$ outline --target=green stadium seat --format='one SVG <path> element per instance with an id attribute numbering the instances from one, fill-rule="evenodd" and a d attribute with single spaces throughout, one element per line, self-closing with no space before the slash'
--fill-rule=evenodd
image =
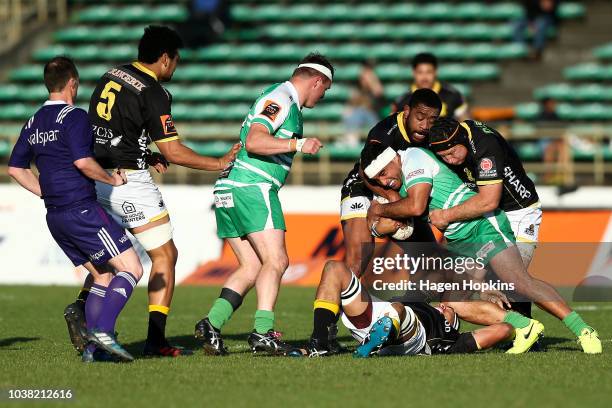
<path id="1" fill-rule="evenodd" d="M 537 99 L 551 98 L 563 101 L 612 101 L 612 86 L 606 86 L 599 84 L 594 84 L 574 85 L 566 83 L 561 83 L 559 84 L 553 84 L 539 88 L 534 91 L 534 97 Z"/>
<path id="2" fill-rule="evenodd" d="M 55 33 L 54 38 L 57 41 L 63 43 L 117 42 L 136 41 L 142 36 L 145 27 L 137 26 L 124 27 L 122 26 L 111 25 L 106 27 L 101 27 L 81 26 L 64 29 Z"/>
<path id="3" fill-rule="evenodd" d="M 197 153 L 201 155 L 213 157 L 220 157 L 224 155 L 231 148 L 232 144 L 231 142 L 219 141 L 209 142 L 205 142 L 185 141 L 185 144 L 192 149 Z"/>
<path id="4" fill-rule="evenodd" d="M 0 140 L 0 157 L 8 157 L 12 151 L 12 147 L 11 143 L 6 140 Z"/>
<path id="5" fill-rule="evenodd" d="M 74 20 L 79 23 L 106 23 L 129 22 L 133 23 L 138 22 L 178 22 L 185 21 L 188 16 L 188 10 L 182 5 L 168 5 L 152 6 L 139 4 L 121 7 L 105 5 L 101 5 L 87 8 L 77 13 Z"/>
<path id="6" fill-rule="evenodd" d="M 540 104 L 533 102 L 529 102 L 531 103 L 526 103 L 515 106 L 515 116 L 520 119 L 525 120 L 533 120 L 537 118 L 540 113 Z"/>
<path id="7" fill-rule="evenodd" d="M 593 53 L 596 58 L 603 60 L 608 60 L 612 59 L 612 43 L 595 48 Z"/>
<path id="8" fill-rule="evenodd" d="M 35 112 L 37 108 L 35 105 L 30 105 L 19 103 L 14 103 L 0 106 L 0 120 L 10 120 L 23 121 L 27 119 L 32 116 Z"/>
<path id="9" fill-rule="evenodd" d="M 602 65 L 594 63 L 586 63 L 573 66 L 565 69 L 564 74 L 565 78 L 569 80 L 598 81 L 605 81 L 612 80 L 612 65 Z"/>
<path id="10" fill-rule="evenodd" d="M 521 142 L 519 143 L 514 143 L 513 146 L 515 150 L 521 159 L 525 161 L 538 161 L 542 159 L 542 150 L 538 143 L 530 142 Z"/>
<path id="11" fill-rule="evenodd" d="M 562 2 L 559 7 L 558 14 L 561 19 L 575 19 L 584 17 L 586 12 L 584 4 L 578 3 L 566 2 Z"/>

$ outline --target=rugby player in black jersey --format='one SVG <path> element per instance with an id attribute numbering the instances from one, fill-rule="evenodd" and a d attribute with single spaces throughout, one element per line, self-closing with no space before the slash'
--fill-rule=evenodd
<path id="1" fill-rule="evenodd" d="M 362 253 L 364 248 L 370 251 L 371 247 L 362 244 L 374 242 L 366 221 L 367 213 L 374 195 L 382 196 L 392 201 L 399 199 L 399 195 L 395 191 L 370 185 L 360 173 L 359 161 L 350 172 L 344 181 L 341 192 L 341 220 L 343 231 L 347 266 L 359 277 L 362 271 L 362 265 L 367 264 L 372 253 Z M 436 93 L 428 89 L 421 89 L 414 92 L 409 104 L 401 112 L 393 114 L 376 124 L 369 132 L 366 143 L 376 140 L 383 145 L 391 147 L 396 150 L 403 150 L 410 146 L 427 146 L 426 133 L 438 116 L 441 108 L 441 102 Z M 414 218 L 414 231 L 409 240 L 415 242 L 434 242 L 435 239 L 429 226 L 425 221 Z"/>
<path id="2" fill-rule="evenodd" d="M 497 208 L 504 210 L 510 222 L 525 266 L 529 266 L 537 243 L 542 214 L 539 198 L 533 182 L 527 175 L 517 154 L 500 133 L 483 123 L 469 120 L 461 122 L 449 117 L 438 119 L 430 131 L 430 148 L 472 189 L 478 192 L 476 196 L 457 206 L 442 210 L 433 210 L 429 215 L 432 224 L 443 231 L 451 222 L 477 218 Z M 524 302 L 513 302 L 511 307 L 526 316 L 531 317 L 531 304 Z"/>
<path id="3" fill-rule="evenodd" d="M 132 63 L 111 68 L 100 78 L 90 100 L 89 116 L 93 126 L 96 159 L 108 171 L 119 168 L 126 170 L 128 183 L 117 188 L 100 183 L 96 185 L 98 200 L 123 227 L 129 229 L 146 251 L 152 262 L 148 288 L 149 294 L 149 328 L 144 353 L 150 356 L 176 356 L 188 354 L 187 350 L 169 345 L 165 335 L 166 319 L 170 309 L 175 280 L 175 269 L 178 253 L 173 241 L 170 218 L 162 197 L 149 172 L 149 166 L 153 166 L 157 171 L 164 172 L 169 163 L 202 170 L 221 171 L 234 159 L 240 144 L 236 145 L 222 158 L 205 157 L 196 153 L 181 142 L 172 118 L 171 109 L 172 96 L 160 83 L 170 81 L 179 61 L 179 50 L 182 46 L 182 40 L 174 30 L 161 26 L 149 26 L 145 30 L 138 46 L 138 60 Z M 148 147 L 154 141 L 161 154 L 152 154 Z"/>
<path id="4" fill-rule="evenodd" d="M 416 90 L 425 88 L 430 89 L 437 93 L 442 102 L 441 117 L 447 116 L 462 119 L 467 118 L 468 106 L 466 101 L 461 92 L 450 84 L 444 81 L 439 81 L 437 77 L 438 62 L 436 57 L 430 53 L 420 53 L 415 56 L 412 61 L 413 77 L 413 82 L 410 87 L 410 90 L 396 99 L 391 108 L 393 112 L 402 111 L 405 106 L 409 105 L 410 99 Z"/>

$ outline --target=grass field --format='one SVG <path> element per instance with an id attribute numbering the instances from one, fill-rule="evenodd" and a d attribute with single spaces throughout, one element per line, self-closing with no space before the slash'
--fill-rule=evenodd
<path id="1" fill-rule="evenodd" d="M 131 364 L 108 364 L 84 365 L 69 344 L 62 314 L 63 308 L 76 294 L 75 288 L 51 287 L 0 286 L 0 387 L 3 391 L 0 406 L 51 406 L 85 407 L 144 406 L 153 407 L 282 406 L 476 406 L 499 407 L 554 406 L 609 407 L 612 399 L 612 304 L 598 303 L 577 305 L 586 320 L 596 326 L 604 342 L 604 354 L 595 357 L 582 354 L 568 332 L 560 323 L 538 311 L 536 315 L 546 326 L 548 352 L 509 356 L 498 351 L 460 356 L 374 358 L 366 360 L 355 360 L 346 355 L 326 359 L 308 359 L 256 356 L 250 354 L 245 340 L 251 328 L 255 296 L 250 296 L 224 330 L 225 338 L 232 354 L 223 358 L 206 356 L 197 351 L 194 356 L 175 359 L 140 359 Z M 192 328 L 218 293 L 218 288 L 180 287 L 176 291 L 167 334 L 177 344 L 196 348 Z M 288 288 L 282 290 L 277 309 L 277 326 L 287 340 L 303 343 L 311 332 L 313 288 Z M 119 339 L 138 357 L 146 332 L 146 291 L 139 288 L 118 322 Z M 5 399 L 8 388 L 40 388 L 73 389 L 74 399 L 68 402 L 16 402 Z M 342 341 L 354 345 L 345 329 L 341 328 Z"/>

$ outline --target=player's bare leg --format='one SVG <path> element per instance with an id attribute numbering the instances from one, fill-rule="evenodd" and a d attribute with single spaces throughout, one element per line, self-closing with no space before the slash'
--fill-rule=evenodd
<path id="1" fill-rule="evenodd" d="M 170 217 L 166 215 L 165 217 L 130 230 L 144 247 L 152 263 L 148 284 L 148 290 L 149 304 L 148 309 L 149 315 L 147 339 L 145 345 L 145 355 L 150 356 L 163 356 L 174 357 L 192 353 L 188 350 L 171 346 L 167 340 L 165 334 L 166 321 L 169 313 L 175 285 L 175 269 L 178 256 L 178 251 L 171 237 Z"/>
<path id="2" fill-rule="evenodd" d="M 601 353 L 601 343 L 595 330 L 585 322 L 578 313 L 569 308 L 566 302 L 552 286 L 545 282 L 532 277 L 526 269 L 517 248 L 512 246 L 499 253 L 491 260 L 490 265 L 499 278 L 507 282 L 513 282 L 517 293 L 531 299 L 542 309 L 562 320 L 566 327 L 576 335 L 584 351 L 588 353 Z"/>
<path id="3" fill-rule="evenodd" d="M 230 276 L 225 283 L 220 294 L 209 311 L 206 317 L 195 324 L 195 337 L 203 341 L 203 347 L 206 354 L 213 355 L 223 355 L 227 354 L 221 335 L 221 330 L 242 303 L 244 297 L 254 285 L 262 265 L 257 255 L 248 240 L 244 238 L 226 238 L 239 263 L 239 267 Z"/>
<path id="4" fill-rule="evenodd" d="M 345 262 L 349 269 L 359 277 L 362 271 L 362 265 L 367 264 L 372 256 L 373 252 L 373 245 L 363 245 L 368 243 L 372 244 L 374 240 L 368 227 L 366 218 L 355 217 L 341 222 L 344 237 L 345 255 Z"/>

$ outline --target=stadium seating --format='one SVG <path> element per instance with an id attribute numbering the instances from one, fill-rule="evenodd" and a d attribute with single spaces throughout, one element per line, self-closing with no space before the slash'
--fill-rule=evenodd
<path id="1" fill-rule="evenodd" d="M 486 2 L 482 0 L 463 2 L 439 1 L 425 4 L 416 1 L 407 3 L 382 3 L 372 0 L 353 2 L 305 0 L 301 2 L 238 0 L 232 3 L 233 26 L 228 29 L 220 43 L 204 48 L 185 50 L 181 53 L 182 61 L 168 88 L 174 97 L 173 114 L 181 131 L 199 152 L 218 155 L 226 151 L 229 142 L 218 140 L 219 135 L 235 135 L 250 104 L 262 89 L 270 83 L 286 79 L 299 59 L 314 49 L 330 56 L 337 68 L 334 85 L 319 108 L 304 111 L 308 131 L 337 135 L 342 132 L 341 119 L 343 107 L 360 72 L 360 62 L 367 58 L 377 60 L 376 72 L 384 83 L 387 98 L 394 98 L 405 92 L 411 79 L 409 61 L 417 52 L 432 51 L 444 62 L 439 71 L 440 78 L 454 83 L 469 97 L 471 82 L 496 80 L 500 75 L 500 65 L 503 61 L 523 58 L 528 53 L 525 47 L 511 42 L 513 33 L 511 21 L 523 13 L 518 1 Z M 58 54 L 70 55 L 78 62 L 81 83 L 78 105 L 86 107 L 95 82 L 111 65 L 135 59 L 136 43 L 146 25 L 153 22 L 177 25 L 187 20 L 188 12 L 184 4 L 168 4 L 160 0 L 147 0 L 146 4 L 135 0 L 74 0 L 78 7 L 71 16 L 69 24 L 54 33 L 52 43 L 33 51 L 31 65 L 18 66 L 9 73 L 10 84 L 0 85 L 0 120 L 4 125 L 0 135 L 14 134 L 19 122 L 27 119 L 45 96 L 45 90 L 41 83 L 41 63 Z M 561 8 L 562 19 L 574 19 L 584 16 L 585 9 L 580 3 L 564 2 Z M 332 158 L 353 160 L 358 154 L 358 148 L 332 147 L 324 153 Z M 594 89 L 585 89 L 563 100 L 572 101 L 581 93 L 589 102 L 608 102 L 610 97 L 594 100 L 587 97 Z M 593 117 L 602 117 L 606 114 L 593 106 L 586 112 Z M 539 91 L 538 95 L 562 91 L 558 88 Z"/>

